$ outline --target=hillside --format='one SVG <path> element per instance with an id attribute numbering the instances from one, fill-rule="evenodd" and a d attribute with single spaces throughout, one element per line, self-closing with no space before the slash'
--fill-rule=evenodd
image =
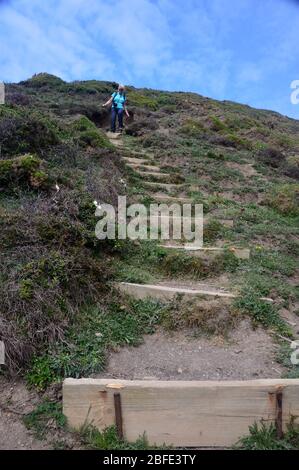
<path id="1" fill-rule="evenodd" d="M 4 373 L 6 377 L 23 376 L 29 385 L 42 391 L 65 377 L 85 377 L 96 374 L 127 377 L 153 375 L 163 378 L 222 379 L 284 376 L 299 377 L 299 367 L 291 365 L 288 339 L 297 337 L 299 330 L 299 296 L 298 267 L 299 245 L 299 122 L 270 111 L 259 110 L 231 102 L 220 102 L 192 93 L 166 92 L 128 87 L 127 94 L 131 117 L 126 123 L 126 133 L 120 140 L 108 135 L 110 113 L 101 106 L 116 87 L 115 83 L 94 80 L 68 83 L 48 74 L 39 74 L 26 81 L 6 85 L 6 104 L 0 106 L 0 215 L 1 273 L 0 340 L 5 342 L 7 355 Z M 118 195 L 127 195 L 129 202 L 188 201 L 203 203 L 206 220 L 204 231 L 205 251 L 198 256 L 185 252 L 182 246 L 171 248 L 154 241 L 98 241 L 93 233 L 97 222 L 94 201 L 116 204 Z M 138 292 L 145 284 L 180 294 L 182 289 L 203 292 L 204 300 L 179 295 L 165 300 L 154 294 L 150 298 Z M 209 351 L 189 372 L 187 367 L 194 355 L 194 348 L 189 348 L 190 337 L 198 341 L 196 347 Z M 172 372 L 166 370 L 173 359 L 175 343 L 182 359 L 175 358 Z M 231 294 L 232 301 L 219 298 L 219 293 Z M 132 284 L 139 286 L 132 296 Z M 122 281 L 121 290 L 114 287 Z M 126 346 L 140 346 L 134 350 Z"/>

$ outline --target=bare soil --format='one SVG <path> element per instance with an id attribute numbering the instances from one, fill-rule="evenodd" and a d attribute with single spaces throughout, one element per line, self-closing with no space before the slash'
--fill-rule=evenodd
<path id="1" fill-rule="evenodd" d="M 227 339 L 218 336 L 209 338 L 205 337 L 193 337 L 191 331 L 185 331 L 170 333 L 161 330 L 150 336 L 145 336 L 143 344 L 136 348 L 132 347 L 123 348 L 119 352 L 115 352 L 110 355 L 107 369 L 100 377 L 120 378 L 136 380 L 146 379 L 175 380 L 242 380 L 262 378 L 280 378 L 284 369 L 275 360 L 275 354 L 277 350 L 277 346 L 269 335 L 261 328 L 254 330 L 248 320 L 243 320 L 238 328 L 232 331 Z"/>
<path id="2" fill-rule="evenodd" d="M 58 442 L 62 448 L 69 449 L 80 449 L 80 444 L 76 441 L 76 436 L 72 435 L 66 431 L 56 429 L 54 423 L 50 422 L 47 424 L 48 431 L 43 440 L 38 439 L 31 430 L 28 430 L 23 423 L 23 417 L 34 410 L 42 400 L 42 397 L 34 391 L 27 389 L 25 383 L 21 381 L 9 381 L 3 377 L 0 377 L 0 450 L 52 450 Z"/>
<path id="3" fill-rule="evenodd" d="M 27 430 L 23 423 L 22 418 L 25 414 L 29 413 L 37 406 L 39 399 L 36 393 L 28 391 L 23 382 L 7 382 L 4 378 L 0 378 L 0 450 L 43 450 L 52 448 L 50 444 L 45 440 L 42 441 L 35 438 L 31 432 Z"/>

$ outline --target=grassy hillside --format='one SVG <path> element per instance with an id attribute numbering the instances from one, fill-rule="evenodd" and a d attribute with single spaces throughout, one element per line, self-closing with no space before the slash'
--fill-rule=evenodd
<path id="1" fill-rule="evenodd" d="M 128 105 L 132 115 L 124 139 L 132 154 L 145 151 L 153 157 L 151 163 L 172 174 L 172 182 L 185 185 L 187 196 L 204 204 L 204 212 L 212 218 L 232 218 L 235 226 L 229 229 L 213 219 L 205 228 L 205 244 L 224 243 L 251 247 L 251 260 L 242 263 L 228 251 L 214 261 L 196 260 L 181 254 L 172 254 L 152 243 L 98 241 L 93 234 L 96 222 L 94 201 L 116 203 L 117 195 L 128 195 L 133 202 L 140 194 L 147 205 L 151 200 L 141 178 L 121 161 L 119 149 L 111 144 L 105 133 L 109 125 L 109 113 L 101 105 L 116 87 L 115 83 L 94 80 L 68 83 L 51 75 L 39 74 L 26 81 L 6 86 L 6 104 L 0 107 L 0 214 L 1 274 L 0 339 L 5 341 L 7 352 L 7 371 L 26 373 L 29 382 L 42 388 L 61 377 L 87 375 L 104 367 L 106 351 L 124 344 L 138 344 L 144 332 L 150 333 L 160 323 L 175 328 L 190 324 L 188 314 L 178 319 L 175 314 L 181 307 L 124 299 L 114 292 L 109 282 L 116 279 L 142 283 L 167 278 L 208 279 L 224 273 L 241 294 L 226 324 L 233 326 L 235 315 L 250 315 L 253 321 L 286 336 L 295 335 L 280 313 L 298 315 L 299 195 L 299 122 L 269 111 L 258 110 L 231 102 L 220 102 L 190 93 L 172 93 L 128 87 Z M 269 295 L 276 301 L 271 306 L 258 299 Z M 205 317 L 191 324 L 204 329 Z M 218 325 L 207 328 L 210 333 L 222 327 Z"/>

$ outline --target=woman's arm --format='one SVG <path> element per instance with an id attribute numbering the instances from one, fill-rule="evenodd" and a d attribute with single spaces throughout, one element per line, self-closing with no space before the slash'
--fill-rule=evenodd
<path id="1" fill-rule="evenodd" d="M 104 107 L 105 107 L 111 104 L 113 100 L 113 97 L 112 97 L 105 103 L 101 105 Z"/>
<path id="2" fill-rule="evenodd" d="M 127 117 L 130 117 L 129 112 L 128 112 L 126 104 L 124 104 L 124 110 L 126 114 Z"/>

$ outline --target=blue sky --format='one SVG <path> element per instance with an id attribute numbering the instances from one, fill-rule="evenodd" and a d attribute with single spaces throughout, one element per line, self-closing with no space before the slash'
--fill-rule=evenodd
<path id="1" fill-rule="evenodd" d="M 112 80 L 136 86 L 170 90 L 192 91 L 217 99 L 228 99 L 261 108 L 272 109 L 299 119 L 299 105 L 292 105 L 290 99 L 292 80 L 299 80 L 299 1 L 294 0 L 65 0 L 0 0 L 0 80 L 10 82 L 23 80 L 38 72 L 52 73 L 66 80 L 95 79 Z"/>

